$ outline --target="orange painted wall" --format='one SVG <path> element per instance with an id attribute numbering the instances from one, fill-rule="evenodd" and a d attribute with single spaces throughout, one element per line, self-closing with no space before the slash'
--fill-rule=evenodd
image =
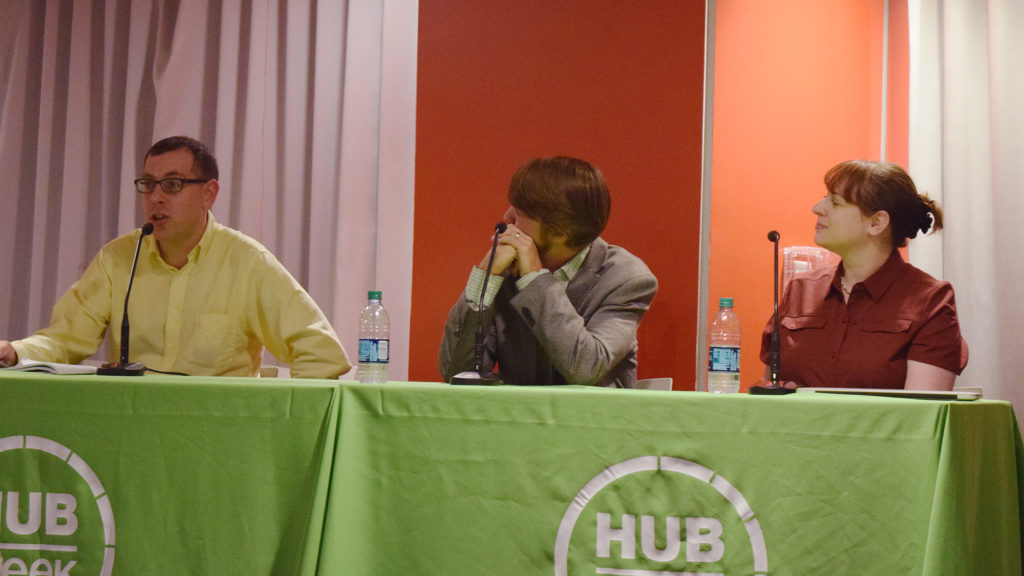
<path id="1" fill-rule="evenodd" d="M 409 379 L 438 381 L 436 358 L 446 314 L 465 284 L 471 267 L 485 255 L 492 229 L 506 208 L 505 194 L 510 176 L 521 163 L 535 156 L 562 154 L 583 157 L 603 170 L 614 198 L 611 219 L 603 237 L 643 257 L 660 281 L 659 293 L 640 329 L 639 377 L 674 376 L 677 388 L 692 388 L 696 343 L 704 40 L 704 0 L 558 0 L 420 0 L 414 257 Z"/>
<path id="2" fill-rule="evenodd" d="M 763 375 L 764 365 L 759 361 L 760 333 L 772 315 L 772 245 L 765 236 L 773 228 L 781 233 L 780 250 L 791 245 L 813 245 L 814 217 L 810 208 L 824 193 L 823 174 L 836 163 L 853 158 L 880 158 L 884 5 L 882 0 L 792 0 L 768 3 L 719 0 L 717 7 L 709 293 L 709 316 L 714 316 L 719 296 L 734 296 L 743 331 L 741 383 L 745 389 Z M 889 159 L 902 163 L 906 157 L 906 3 L 894 1 L 890 20 L 894 23 L 890 75 L 889 142 Z"/>

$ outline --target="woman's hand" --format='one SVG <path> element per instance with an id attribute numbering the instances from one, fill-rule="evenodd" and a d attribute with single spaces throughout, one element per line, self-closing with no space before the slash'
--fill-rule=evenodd
<path id="1" fill-rule="evenodd" d="M 761 378 L 751 387 L 772 387 L 772 381 L 768 378 Z M 797 382 L 793 381 L 780 382 L 780 386 L 784 387 L 788 389 L 795 389 L 801 386 Z"/>

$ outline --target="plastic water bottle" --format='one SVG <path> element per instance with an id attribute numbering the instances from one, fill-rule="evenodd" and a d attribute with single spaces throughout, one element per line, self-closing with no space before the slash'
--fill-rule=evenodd
<path id="1" fill-rule="evenodd" d="M 359 382 L 368 383 L 380 383 L 388 381 L 390 323 L 387 312 L 381 303 L 382 291 L 368 291 L 368 303 L 361 312 L 359 324 L 358 371 L 357 377 Z"/>
<path id="2" fill-rule="evenodd" d="M 740 381 L 740 347 L 741 337 L 740 324 L 733 308 L 733 298 L 723 298 L 719 302 L 720 308 L 712 322 L 709 337 L 707 384 L 708 391 L 715 393 L 734 393 L 739 391 Z"/>

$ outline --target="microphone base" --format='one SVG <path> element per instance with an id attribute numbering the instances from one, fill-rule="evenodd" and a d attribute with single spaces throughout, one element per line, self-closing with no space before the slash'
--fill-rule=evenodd
<path id="1" fill-rule="evenodd" d="M 143 376 L 147 368 L 141 363 L 131 363 L 125 364 L 108 362 L 103 364 L 97 368 L 97 375 L 104 375 L 127 376 Z"/>
<path id="2" fill-rule="evenodd" d="M 496 374 L 492 373 L 481 374 L 475 371 L 465 371 L 453 376 L 450 382 L 453 385 L 463 385 L 492 386 L 501 385 L 502 383 L 500 379 Z"/>
<path id="3" fill-rule="evenodd" d="M 753 386 L 748 391 L 749 394 L 756 395 L 785 395 L 794 393 L 796 390 L 791 388 L 787 388 L 783 386 Z"/>

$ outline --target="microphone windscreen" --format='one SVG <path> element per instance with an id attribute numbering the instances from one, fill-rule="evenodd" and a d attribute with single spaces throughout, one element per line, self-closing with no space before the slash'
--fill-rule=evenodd
<path id="1" fill-rule="evenodd" d="M 495 225 L 495 229 L 496 233 L 500 234 L 505 232 L 507 229 L 507 224 L 504 222 L 499 222 L 499 223 Z"/>
<path id="2" fill-rule="evenodd" d="M 142 226 L 141 231 L 141 235 L 144 236 L 151 234 L 154 230 L 154 226 L 151 222 L 147 222 Z"/>

